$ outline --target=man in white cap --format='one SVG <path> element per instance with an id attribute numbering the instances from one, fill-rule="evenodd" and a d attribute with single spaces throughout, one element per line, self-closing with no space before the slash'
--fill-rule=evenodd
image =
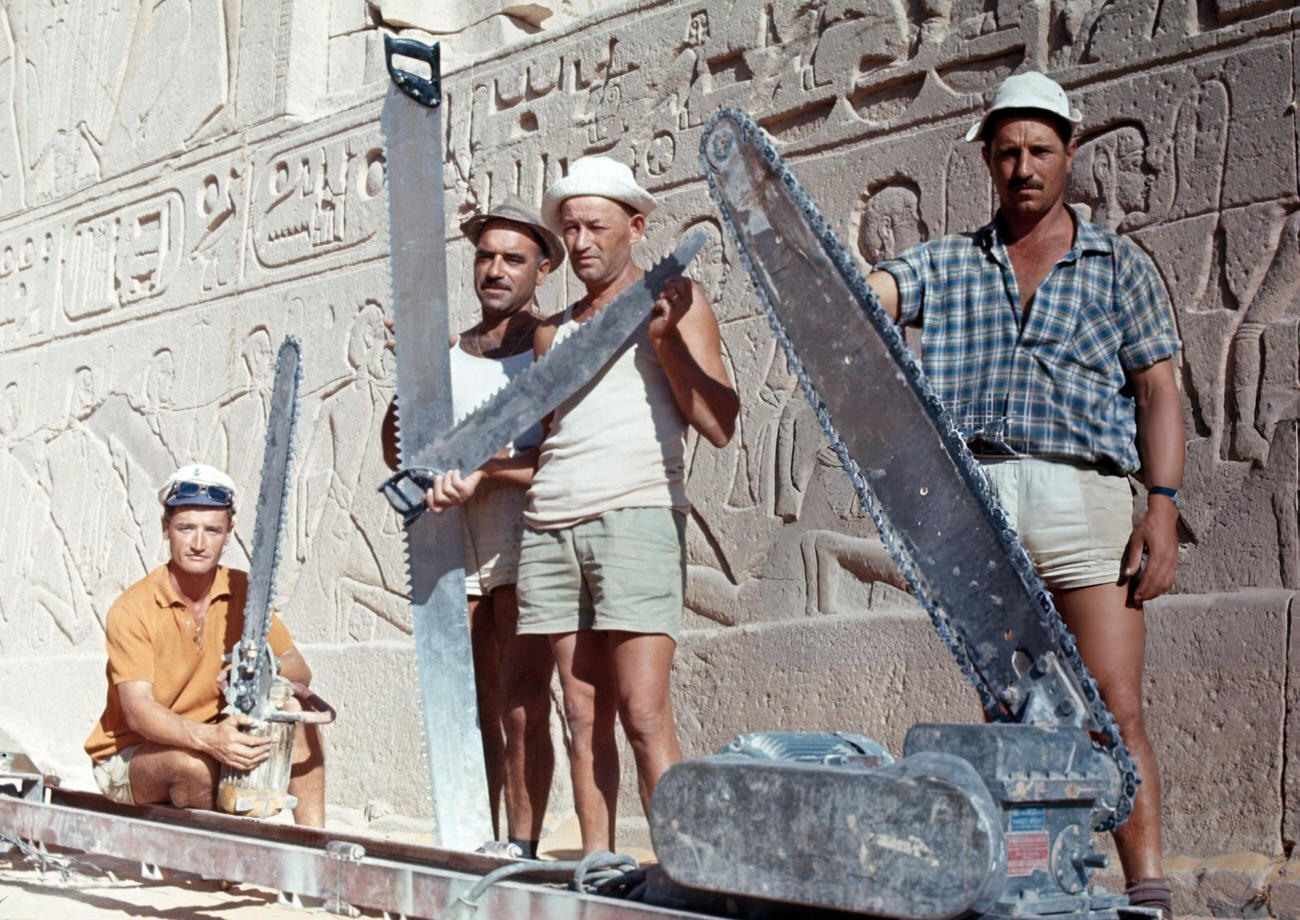
<path id="1" fill-rule="evenodd" d="M 223 656 L 241 636 L 247 588 L 246 573 L 220 566 L 220 557 L 232 535 L 236 486 L 224 472 L 203 464 L 187 464 L 171 475 L 158 494 L 163 506 L 162 531 L 169 544 L 170 560 L 127 589 L 110 607 L 105 622 L 108 688 L 106 707 L 84 747 L 93 762 L 95 780 L 107 798 L 123 804 L 167 803 L 181 808 L 213 808 L 221 763 L 245 771 L 267 759 L 269 740 L 251 737 L 240 729 L 250 723 L 245 715 L 221 717 L 223 699 L 219 686 Z M 289 792 L 299 799 L 293 815 L 300 825 L 324 826 L 324 755 L 315 725 L 303 724 L 295 734 Z M 268 642 L 284 677 L 306 686 L 312 674 L 282 623 L 273 615 Z"/>
<path id="2" fill-rule="evenodd" d="M 671 665 L 682 617 L 685 576 L 685 524 L 684 441 L 687 424 L 718 447 L 731 438 L 740 402 L 722 363 L 720 335 L 712 309 L 699 285 L 678 277 L 667 283 L 649 318 L 625 350 L 592 381 L 545 420 L 537 467 L 529 492 L 519 573 L 519 634 L 548 635 L 560 674 L 571 741 L 571 767 L 575 804 L 585 852 L 613 848 L 619 772 L 614 724 L 620 718 L 635 757 L 643 808 L 662 774 L 680 758 L 669 688 Z M 541 214 L 547 225 L 564 239 L 574 273 L 585 287 L 585 296 L 538 328 L 534 351 L 541 356 L 644 276 L 631 255 L 656 204 L 624 165 L 605 157 L 586 157 L 546 191 Z"/>
<path id="3" fill-rule="evenodd" d="M 453 489 L 471 495 L 462 515 L 465 570 L 479 714 L 495 835 L 499 801 L 505 793 L 506 841 L 488 841 L 481 851 L 514 858 L 535 858 L 552 779 L 554 755 L 550 732 L 550 682 L 554 666 L 549 644 L 543 636 L 516 634 L 518 612 L 516 586 L 525 494 L 535 466 L 541 426 L 517 439 L 511 449 L 464 477 L 442 477 L 429 497 L 431 508 L 458 502 Z M 535 332 L 541 321 L 534 292 L 566 258 L 563 243 L 525 203 L 512 196 L 463 222 L 460 228 L 474 248 L 474 285 L 482 318 L 450 344 L 453 413 L 458 422 L 532 363 Z M 390 466 L 397 467 L 395 441 L 391 441 Z"/>
<path id="4" fill-rule="evenodd" d="M 1159 774 L 1144 724 L 1141 686 L 1145 633 L 1142 603 L 1165 592 L 1172 585 L 1178 552 L 1176 497 L 1185 464 L 1182 408 L 1173 364 L 1180 347 L 1170 300 L 1151 261 L 1135 244 L 1083 219 L 1063 201 L 1081 116 L 1058 84 L 1032 71 L 1008 78 L 965 140 L 979 142 L 1000 202 L 994 221 L 976 231 L 929 241 L 879 266 L 867 279 L 892 319 L 921 326 L 925 373 L 985 470 L 1081 651 L 1139 766 L 1143 781 L 1131 817 L 1115 837 L 1133 903 L 1170 910 L 1171 892 L 1162 875 Z M 1132 495 L 1126 474 L 1136 474 L 1146 486 L 1146 507 L 1137 526 L 1132 526 Z"/>

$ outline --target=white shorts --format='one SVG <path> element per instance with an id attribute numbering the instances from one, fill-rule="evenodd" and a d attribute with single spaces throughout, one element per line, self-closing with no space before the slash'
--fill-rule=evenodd
<path id="1" fill-rule="evenodd" d="M 122 749 L 99 762 L 94 764 L 92 772 L 97 785 L 105 797 L 116 803 L 130 805 L 134 804 L 129 777 L 129 762 L 138 745 L 133 745 Z"/>
<path id="2" fill-rule="evenodd" d="M 499 482 L 485 482 L 476 491 L 473 497 L 462 509 L 462 530 L 466 592 L 470 596 L 488 596 L 496 587 L 516 583 L 526 490 Z"/>
<path id="3" fill-rule="evenodd" d="M 979 458 L 987 476 L 1021 542 L 1049 590 L 1068 590 L 1118 582 L 1124 552 L 1132 531 L 1133 495 L 1127 478 L 1065 463 L 1035 458 Z"/>

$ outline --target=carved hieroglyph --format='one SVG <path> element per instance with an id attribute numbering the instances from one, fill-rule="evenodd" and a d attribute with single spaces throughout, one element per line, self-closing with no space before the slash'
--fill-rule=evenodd
<path id="1" fill-rule="evenodd" d="M 1228 593 L 1253 611 L 1250 589 L 1294 590 L 1300 582 L 1296 533 L 1300 220 L 1296 111 L 1300 27 L 1288 5 L 1270 0 L 872 0 L 636 2 L 593 13 L 596 3 L 478 4 L 375 0 L 165 0 L 157 4 L 27 0 L 0 8 L 0 484 L 8 506 L 0 524 L 0 734 L 26 742 L 71 779 L 88 775 L 77 751 L 102 700 L 102 619 L 112 598 L 162 558 L 155 488 L 175 464 L 192 458 L 226 466 L 251 501 L 264 425 L 272 353 L 286 333 L 304 340 L 302 420 L 279 600 L 327 695 L 342 704 L 330 797 L 360 807 L 375 788 L 365 745 L 383 738 L 387 799 L 406 812 L 423 809 L 415 697 L 399 689 L 408 678 L 410 634 L 396 520 L 373 488 L 384 474 L 377 432 L 393 385 L 381 327 L 388 296 L 384 156 L 377 123 L 384 78 L 380 24 L 409 35 L 465 29 L 445 37 L 448 227 L 508 192 L 532 201 L 579 156 L 601 152 L 627 163 L 660 200 L 640 256 L 647 263 L 687 231 L 702 228 L 712 243 L 692 269 L 716 306 L 727 368 L 743 397 L 736 439 L 719 451 L 691 437 L 688 613 L 679 698 L 688 751 L 712 750 L 731 729 L 857 727 L 896 740 L 897 693 L 916 693 L 908 713 L 962 714 L 947 684 L 917 677 L 948 666 L 890 566 L 788 371 L 713 211 L 696 162 L 701 126 L 720 105 L 743 106 L 763 125 L 864 269 L 916 242 L 987 222 L 996 203 L 977 147 L 959 139 L 1001 78 L 1028 66 L 1049 69 L 1085 112 L 1069 194 L 1098 222 L 1127 234 L 1152 256 L 1172 295 L 1185 348 L 1181 365 L 1188 453 L 1178 591 Z M 451 239 L 449 291 L 459 327 L 473 321 L 468 245 Z M 53 679 L 72 682 L 56 738 L 26 688 Z M 1213 852 L 1219 843 L 1174 815 L 1166 842 L 1187 852 Z M 763 671 L 795 667 L 802 696 L 768 692 Z M 547 312 L 576 296 L 567 271 L 540 292 Z M 1259 827 L 1279 827 L 1280 794 L 1258 792 Z M 245 562 L 252 515 L 241 514 L 228 561 Z M 1175 802 L 1180 814 L 1227 807 L 1208 791 Z M 1157 686 L 1180 686 L 1179 655 L 1162 655 Z M 1171 765 L 1166 787 L 1198 767 L 1190 754 Z M 1258 834 L 1233 847 L 1277 849 Z M 1276 624 L 1273 596 L 1259 620 Z M 779 656 L 746 668 L 746 655 Z"/>

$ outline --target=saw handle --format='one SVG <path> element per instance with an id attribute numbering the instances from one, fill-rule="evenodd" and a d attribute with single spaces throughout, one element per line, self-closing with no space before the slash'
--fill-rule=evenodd
<path id="1" fill-rule="evenodd" d="M 411 467 L 400 470 L 382 483 L 378 490 L 383 494 L 390 504 L 402 517 L 404 526 L 408 526 L 422 514 L 427 508 L 424 497 L 426 491 L 434 486 L 439 471 L 433 469 L 420 467 Z"/>
<path id="2" fill-rule="evenodd" d="M 386 67 L 395 85 L 406 95 L 421 105 L 431 108 L 439 107 L 441 101 L 440 44 L 427 45 L 417 40 L 408 38 L 395 38 L 386 34 L 384 38 Z M 404 70 L 394 64 L 395 54 L 428 64 L 430 68 L 430 77 L 424 78 Z"/>

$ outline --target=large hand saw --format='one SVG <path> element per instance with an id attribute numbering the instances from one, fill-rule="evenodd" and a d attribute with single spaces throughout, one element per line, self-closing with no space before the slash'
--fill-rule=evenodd
<path id="1" fill-rule="evenodd" d="M 419 465 L 434 440 L 452 426 L 445 246 L 441 93 L 438 46 L 385 36 L 386 57 L 391 80 L 380 118 L 387 151 L 391 287 L 397 379 L 398 445 L 402 466 Z M 425 515 L 405 530 L 417 671 L 437 847 L 471 850 L 492 837 L 484 760 L 480 737 L 466 601 L 459 508 L 442 515 Z M 407 58 L 429 71 L 427 76 L 402 70 L 393 57 Z"/>

